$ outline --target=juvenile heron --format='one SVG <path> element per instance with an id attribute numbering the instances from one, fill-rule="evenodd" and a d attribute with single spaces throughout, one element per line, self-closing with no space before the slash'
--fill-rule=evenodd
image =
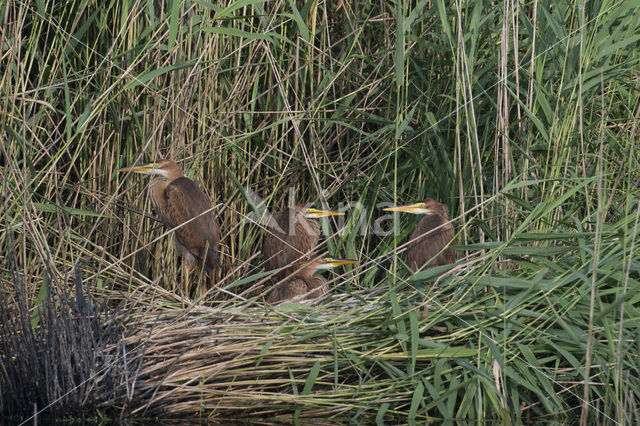
<path id="1" fill-rule="evenodd" d="M 334 268 L 342 265 L 359 263 L 357 260 L 339 259 L 328 257 L 320 257 L 312 261 L 306 266 L 301 269 L 298 273 L 275 285 L 273 289 L 269 294 L 267 301 L 272 304 L 295 298 L 298 300 L 310 299 L 322 296 L 328 292 L 328 285 L 325 279 L 319 275 L 313 275 L 319 271 Z"/>
<path id="2" fill-rule="evenodd" d="M 150 185 L 150 195 L 155 210 L 167 227 L 175 230 L 173 242 L 183 258 L 183 272 L 185 295 L 189 295 L 188 274 L 194 262 L 199 261 L 211 274 L 211 286 L 215 285 L 215 271 L 218 267 L 218 250 L 220 237 L 210 201 L 206 194 L 190 179 L 185 177 L 176 163 L 169 160 L 161 160 L 153 163 L 119 169 L 119 172 L 134 172 L 153 176 Z"/>
<path id="3" fill-rule="evenodd" d="M 440 265 L 455 263 L 455 252 L 450 248 L 446 248 L 454 238 L 454 227 L 448 220 L 448 206 L 432 199 L 425 199 L 424 201 L 412 204 L 382 209 L 386 211 L 395 211 L 426 215 L 418 223 L 416 227 L 409 237 L 409 241 L 413 241 L 406 248 L 405 259 L 410 268 L 415 272 L 419 269 L 424 269 Z"/>
<path id="4" fill-rule="evenodd" d="M 344 213 L 309 208 L 303 205 L 298 205 L 294 207 L 282 210 L 275 215 L 272 222 L 265 232 L 262 251 L 266 269 L 271 270 L 287 267 L 274 275 L 274 278 L 280 280 L 300 269 L 301 265 L 309 261 L 318 242 L 320 234 L 320 228 L 316 218 L 327 216 L 333 216 L 344 215 Z"/>

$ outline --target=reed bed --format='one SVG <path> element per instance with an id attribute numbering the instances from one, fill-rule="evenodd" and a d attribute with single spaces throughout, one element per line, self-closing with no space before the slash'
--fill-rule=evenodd
<path id="1" fill-rule="evenodd" d="M 638 305 L 640 290 L 638 124 L 640 120 L 640 6 L 631 1 L 603 3 L 395 1 L 385 2 L 143 1 L 100 3 L 89 0 L 27 2 L 10 0 L 0 3 L 0 197 L 2 208 L 0 218 L 0 409 L 11 421 L 80 412 L 114 417 L 291 418 L 392 422 L 423 420 L 526 422 L 639 423 Z M 154 219 L 143 178 L 118 176 L 117 168 L 163 157 L 172 158 L 212 198 L 222 233 L 222 267 L 215 290 L 196 300 L 177 297 L 183 278 L 167 232 Z M 330 273 L 331 295 L 311 304 L 267 305 L 263 299 L 269 283 L 260 252 L 263 210 L 275 212 L 295 202 L 344 210 L 344 219 L 322 220 L 322 249 L 338 257 L 361 259 L 359 265 Z M 417 221 L 413 216 L 383 216 L 381 207 L 435 197 L 449 206 L 456 231 L 457 263 L 450 268 L 411 273 L 402 260 L 403 243 Z"/>

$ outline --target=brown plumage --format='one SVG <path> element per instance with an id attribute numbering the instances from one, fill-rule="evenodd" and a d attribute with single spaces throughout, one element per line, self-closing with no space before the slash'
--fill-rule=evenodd
<path id="1" fill-rule="evenodd" d="M 310 262 L 294 275 L 275 285 L 273 289 L 268 295 L 267 300 L 270 303 L 277 303 L 282 301 L 294 299 L 298 301 L 320 297 L 328 292 L 329 288 L 325 279 L 319 275 L 313 275 L 318 271 L 333 268 L 340 265 L 358 263 L 355 260 L 337 259 L 329 257 L 318 258 Z"/>
<path id="2" fill-rule="evenodd" d="M 303 264 L 309 261 L 318 242 L 320 234 L 320 228 L 316 218 L 334 215 L 342 215 L 342 213 L 314 209 L 301 205 L 285 209 L 273 216 L 273 221 L 268 224 L 263 241 L 262 251 L 266 270 L 274 270 L 283 267 L 287 267 L 274 275 L 275 279 L 280 280 L 298 271 Z"/>
<path id="3" fill-rule="evenodd" d="M 121 169 L 118 171 L 125 172 L 130 171 L 154 176 L 150 185 L 150 193 L 152 202 L 157 213 L 166 226 L 171 229 L 176 228 L 174 234 L 174 243 L 185 262 L 185 291 L 188 291 L 188 270 L 195 261 L 199 261 L 210 271 L 218 268 L 218 261 L 219 233 L 209 198 L 194 182 L 185 176 L 175 162 L 168 160 L 161 160 L 155 163 Z M 215 273 L 212 272 L 212 284 Z"/>
<path id="4" fill-rule="evenodd" d="M 322 296 L 328 292 L 328 285 L 322 276 L 314 276 L 304 279 L 298 276 L 295 276 L 275 286 L 273 290 L 269 294 L 267 301 L 272 304 L 287 300 L 290 300 L 304 295 L 303 299 L 310 299 Z"/>
<path id="5" fill-rule="evenodd" d="M 424 269 L 436 266 L 454 263 L 456 259 L 455 251 L 450 248 L 443 249 L 454 239 L 454 227 L 448 220 L 448 206 L 432 199 L 427 199 L 422 202 L 408 205 L 384 209 L 386 211 L 400 211 L 426 215 L 418 223 L 416 227 L 409 237 L 409 241 L 413 241 L 406 248 L 405 259 L 410 268 L 415 272 L 419 269 Z"/>

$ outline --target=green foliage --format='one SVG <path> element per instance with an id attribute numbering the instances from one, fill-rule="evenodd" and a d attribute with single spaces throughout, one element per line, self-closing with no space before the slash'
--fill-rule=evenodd
<path id="1" fill-rule="evenodd" d="M 0 2 L 4 30 L 0 35 L 0 162 L 3 176 L 0 251 L 4 265 L 0 289 L 11 303 L 16 274 L 26 283 L 34 326 L 38 326 L 38 306 L 46 287 L 64 288 L 66 275 L 80 258 L 88 261 L 92 275 L 115 300 L 139 287 L 150 289 L 143 299 L 150 304 L 166 289 L 180 288 L 181 274 L 166 232 L 153 220 L 144 177 L 117 175 L 118 167 L 164 157 L 175 159 L 214 200 L 223 239 L 221 290 L 198 301 L 222 309 L 254 308 L 268 287 L 259 252 L 263 230 L 247 218 L 259 204 L 246 199 L 256 193 L 274 213 L 289 204 L 290 192 L 297 201 L 346 210 L 345 220 L 325 222 L 323 247 L 337 257 L 358 257 L 361 263 L 335 280 L 327 307 L 336 317 L 321 317 L 323 308 L 282 307 L 300 322 L 292 332 L 283 325 L 269 329 L 281 338 L 315 330 L 326 356 L 298 370 L 282 364 L 273 376 L 282 383 L 280 404 L 297 417 L 322 406 L 324 415 L 383 420 L 495 420 L 508 423 L 549 419 L 571 423 L 577 421 L 586 395 L 588 421 L 638 422 L 636 403 L 640 392 L 637 336 L 640 296 L 638 120 L 640 113 L 640 6 L 635 2 L 522 3 L 395 1 L 390 2 L 234 1 L 105 2 Z M 430 197 L 447 203 L 457 231 L 458 262 L 454 267 L 410 273 L 398 254 L 417 217 L 382 215 L 381 203 L 407 203 Z M 203 417 L 217 409 L 201 401 Z M 365 310 L 372 297 L 380 304 L 371 312 Z M 380 235 L 396 226 L 400 234 Z"/>

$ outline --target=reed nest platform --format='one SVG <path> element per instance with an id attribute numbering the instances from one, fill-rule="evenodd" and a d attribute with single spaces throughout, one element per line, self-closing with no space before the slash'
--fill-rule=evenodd
<path id="1" fill-rule="evenodd" d="M 227 301 L 216 307 L 191 304 L 160 288 L 145 288 L 128 295 L 115 307 L 93 301 L 77 276 L 68 295 L 51 289 L 43 303 L 42 323 L 34 328 L 18 304 L 13 311 L 3 305 L 2 362 L 3 410 L 16 418 L 26 419 L 35 412 L 58 413 L 98 410 L 132 418 L 159 417 L 200 417 L 217 419 L 266 416 L 285 419 L 295 417 L 369 417 L 402 415 L 411 405 L 425 373 L 439 360 L 461 359 L 477 356 L 478 350 L 439 343 L 435 340 L 449 340 L 447 330 L 437 326 L 431 329 L 423 316 L 425 307 L 409 298 L 389 300 L 386 292 L 369 292 L 354 296 L 337 296 L 312 305 L 287 303 L 274 307 L 257 300 L 234 304 Z M 28 370 L 33 372 L 28 381 L 24 379 Z M 17 355 L 8 359 L 7 352 Z"/>
<path id="2" fill-rule="evenodd" d="M 454 356 L 467 357 L 477 355 L 477 351 L 464 348 L 418 348 L 406 350 L 406 330 L 389 321 L 390 305 L 373 294 L 369 299 L 344 298 L 328 304 L 311 306 L 289 303 L 274 307 L 257 303 L 221 309 L 200 306 L 180 307 L 165 303 L 147 311 L 124 341 L 125 354 L 129 363 L 136 366 L 120 393 L 132 395 L 130 403 L 132 414 L 184 416 L 235 417 L 239 415 L 289 417 L 325 417 L 348 413 L 351 417 L 361 410 L 364 416 L 376 416 L 382 404 L 389 415 L 393 414 L 393 406 L 409 405 L 415 392 L 416 382 L 405 380 L 408 373 L 420 381 L 420 375 L 435 359 Z M 122 345 L 116 345 L 113 352 L 121 351 Z"/>

